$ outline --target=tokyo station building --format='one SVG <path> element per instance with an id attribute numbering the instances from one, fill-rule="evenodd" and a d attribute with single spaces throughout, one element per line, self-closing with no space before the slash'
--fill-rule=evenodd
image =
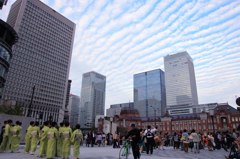
<path id="1" fill-rule="evenodd" d="M 167 133 L 167 132 L 171 134 L 175 132 L 179 132 L 185 129 L 189 131 L 194 129 L 198 132 L 204 133 L 205 132 L 224 132 L 228 131 L 232 132 L 235 129 L 239 129 L 240 117 L 240 112 L 236 109 L 231 106 L 227 103 L 221 103 L 216 106 L 213 110 L 214 113 L 206 112 L 191 114 L 171 116 L 167 113 L 162 117 L 158 117 L 149 119 L 143 119 L 139 117 L 138 111 L 132 108 L 128 110 L 126 109 L 122 110 L 119 116 L 117 115 L 113 118 L 113 122 L 117 124 L 119 129 L 124 128 L 128 130 L 133 122 L 138 128 L 146 129 L 149 124 L 153 127 L 157 127 L 158 131 L 163 131 L 161 132 Z"/>

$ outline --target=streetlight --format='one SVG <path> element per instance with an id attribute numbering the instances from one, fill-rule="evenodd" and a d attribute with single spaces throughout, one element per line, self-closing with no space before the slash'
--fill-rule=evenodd
<path id="1" fill-rule="evenodd" d="M 113 117 L 110 117 L 110 132 L 112 135 L 112 127 Z"/>
<path id="2" fill-rule="evenodd" d="M 215 133 L 214 120 L 214 112 L 215 114 L 214 109 L 210 109 L 209 112 L 212 120 L 213 130 L 214 135 Z"/>
<path id="3" fill-rule="evenodd" d="M 156 109 L 152 106 L 149 107 L 153 108 L 154 112 L 154 125 L 156 129 Z"/>
<path id="4" fill-rule="evenodd" d="M 32 104 L 35 90 L 35 84 L 32 88 L 32 91 L 30 103 L 28 108 L 28 112 L 27 117 L 31 117 L 32 111 Z"/>

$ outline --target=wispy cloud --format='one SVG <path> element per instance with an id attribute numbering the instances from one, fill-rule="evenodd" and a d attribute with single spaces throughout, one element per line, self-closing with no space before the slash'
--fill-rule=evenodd
<path id="1" fill-rule="evenodd" d="M 58 1 L 42 0 L 47 4 L 77 24 L 71 67 L 70 78 L 73 80 L 72 85 L 72 93 L 80 95 L 82 74 L 88 71 L 96 71 L 107 76 L 106 109 L 111 104 L 133 101 L 133 75 L 137 73 L 159 68 L 164 69 L 163 62 L 163 57 L 168 54 L 173 54 L 186 49 L 194 60 L 199 99 L 200 103 L 217 102 L 228 102 L 235 107 L 235 95 L 240 96 L 240 91 L 235 88 L 239 88 L 240 64 L 240 1 L 226 0 L 212 0 L 208 1 L 196 0 L 191 1 L 187 0 L 170 1 L 150 0 L 121 0 L 117 1 L 107 0 L 70 0 Z M 8 7 L 1 11 L 0 17 L 6 19 L 12 1 L 9 1 Z"/>

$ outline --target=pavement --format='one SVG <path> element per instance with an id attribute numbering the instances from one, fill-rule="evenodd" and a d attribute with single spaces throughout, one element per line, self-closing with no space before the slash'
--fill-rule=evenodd
<path id="1" fill-rule="evenodd" d="M 182 151 L 178 150 L 173 150 L 173 148 L 171 147 L 166 147 L 165 150 L 159 150 L 155 149 L 152 155 L 148 155 L 142 152 L 141 159 L 225 159 L 225 157 L 224 156 L 230 154 L 223 149 L 219 150 L 212 151 L 204 150 L 200 150 L 200 151 L 199 155 L 198 153 L 196 154 L 190 151 L 191 152 L 186 153 Z M 109 146 L 103 147 L 96 147 L 98 146 L 92 147 L 87 147 L 83 146 L 81 147 L 80 148 L 80 159 L 118 159 L 118 155 L 120 149 L 118 148 L 113 149 L 113 148 Z M 27 154 L 23 152 L 23 146 L 20 146 L 20 150 L 19 148 L 20 153 L 0 153 L 0 159 L 41 159 L 37 157 L 37 151 L 35 155 L 33 155 Z M 73 159 L 73 152 L 71 152 L 71 154 L 70 159 Z M 131 153 L 128 159 L 133 159 L 132 155 Z M 59 158 L 54 158 L 57 159 L 61 159 Z"/>

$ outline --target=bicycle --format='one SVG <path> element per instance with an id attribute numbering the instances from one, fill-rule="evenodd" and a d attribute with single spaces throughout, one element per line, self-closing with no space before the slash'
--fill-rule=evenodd
<path id="1" fill-rule="evenodd" d="M 119 153 L 119 159 L 128 159 L 129 153 L 130 155 L 130 150 L 131 144 L 129 140 L 126 140 L 123 144 L 123 145 L 120 150 Z"/>

